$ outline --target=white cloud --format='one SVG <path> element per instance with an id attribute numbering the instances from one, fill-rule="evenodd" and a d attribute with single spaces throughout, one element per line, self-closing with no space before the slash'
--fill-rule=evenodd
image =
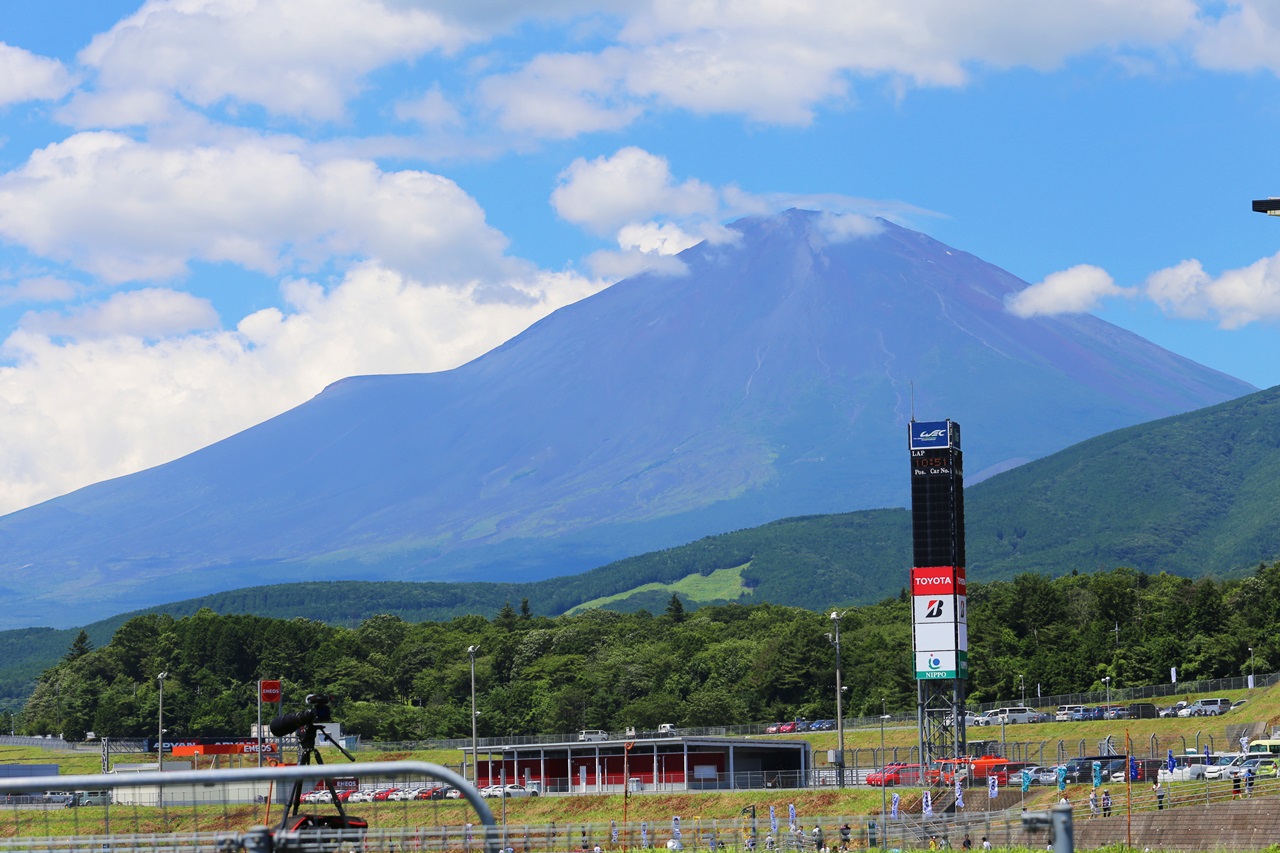
<path id="1" fill-rule="evenodd" d="M 1082 313 L 1094 310 L 1105 297 L 1130 295 L 1131 291 L 1116 285 L 1110 275 L 1100 268 L 1090 265 L 1078 265 L 1067 270 L 1054 273 L 1046 277 L 1043 281 L 1030 286 L 1006 299 L 1006 308 L 1015 315 L 1024 318 L 1040 315 L 1051 315 L 1065 313 Z"/>
<path id="2" fill-rule="evenodd" d="M 871 0 L 695 0 L 654 0 L 632 13 L 615 42 L 595 53 L 545 54 L 485 82 L 482 91 L 506 128 L 557 138 L 621 127 L 651 109 L 678 108 L 701 114 L 732 113 L 760 122 L 805 125 L 823 103 L 842 103 L 850 97 L 850 87 L 862 80 L 886 80 L 919 87 L 965 86 L 975 69 L 1025 67 L 1048 71 L 1077 55 L 1104 48 L 1121 58 L 1140 52 L 1158 54 L 1191 35 L 1196 25 L 1197 6 L 1192 0 L 1093 0 L 1053 5 L 997 0 L 957 4 L 948 0 L 924 0 L 907 5 Z"/>
<path id="3" fill-rule="evenodd" d="M 598 277 L 611 281 L 616 281 L 645 272 L 669 276 L 678 276 L 686 274 L 688 270 L 684 263 L 672 255 L 646 251 L 632 250 L 614 251 L 602 250 L 591 253 L 586 259 L 587 267 Z"/>
<path id="4" fill-rule="evenodd" d="M 148 0 L 139 10 L 93 40 L 80 54 L 81 63 L 98 71 L 97 91 L 84 94 L 75 112 L 104 118 L 110 111 L 83 102 L 101 99 L 112 105 L 130 99 L 135 92 L 172 94 L 206 109 L 228 100 L 261 106 L 274 113 L 325 121 L 342 117 L 347 100 L 359 92 L 363 77 L 373 70 L 436 50 L 452 51 L 471 38 L 465 30 L 443 20 L 437 12 L 374 0 L 310 0 L 304 4 L 287 0 Z M 118 127 L 128 123 L 128 114 L 121 120 L 99 126 Z"/>
<path id="5" fill-rule="evenodd" d="M 819 218 L 817 225 L 825 238 L 832 243 L 842 243 L 877 235 L 885 229 L 882 222 L 873 217 L 855 213 L 833 213 L 825 210 Z"/>
<path id="6" fill-rule="evenodd" d="M 714 189 L 692 178 L 678 185 L 673 179 L 667 160 L 635 147 L 625 147 L 613 155 L 589 161 L 579 158 L 560 174 L 560 182 L 551 195 L 552 206 L 561 217 L 596 233 L 607 233 L 628 224 L 636 224 L 659 214 L 672 217 L 711 216 L 718 211 L 718 199 Z"/>
<path id="7" fill-rule="evenodd" d="M 54 276 L 37 276 L 23 279 L 15 284 L 0 286 L 0 305 L 7 305 L 32 302 L 54 302 L 70 300 L 76 296 L 80 287 L 73 282 Z"/>
<path id="8" fill-rule="evenodd" d="M 0 236 L 41 255 L 68 262 L 112 282 L 181 277 L 190 261 L 229 262 L 264 273 L 316 268 L 334 260 L 375 258 L 408 274 L 444 280 L 510 276 L 516 272 L 504 257 L 506 238 L 486 224 L 480 207 L 452 181 L 421 171 L 382 172 L 368 160 L 311 161 L 299 153 L 251 140 L 224 147 L 166 148 L 136 142 L 118 133 L 81 133 L 32 154 L 26 165 L 0 177 Z"/>
<path id="9" fill-rule="evenodd" d="M 535 57 L 517 73 L 493 75 L 480 82 L 478 92 L 481 102 L 496 113 L 499 126 L 506 131 L 558 139 L 569 138 L 585 132 L 614 131 L 625 127 L 642 114 L 642 106 L 629 101 L 621 86 L 629 55 L 623 51 L 608 49 L 597 55 L 546 54 Z"/>
<path id="10" fill-rule="evenodd" d="M 1207 274 L 1198 260 L 1187 260 L 1149 276 L 1145 286 L 1146 294 L 1168 314 L 1195 319 L 1216 319 L 1223 328 L 1236 328 L 1257 321 L 1280 320 L 1280 254 L 1260 260 L 1246 267 L 1227 271 L 1215 278 Z"/>
<path id="11" fill-rule="evenodd" d="M 20 48 L 0 42 L 0 107 L 31 100 L 57 100 L 69 92 L 74 82 L 72 76 L 58 60 L 38 56 Z"/>
<path id="12" fill-rule="evenodd" d="M 405 121 L 413 121 L 427 127 L 456 127 L 461 125 L 462 121 L 459 111 L 448 99 L 437 84 L 421 96 L 398 103 L 395 107 L 395 117 Z"/>
<path id="13" fill-rule="evenodd" d="M 1254 2 L 1250 0 L 1236 0 L 1227 5 L 1222 15 L 1218 18 L 1206 17 L 1201 20 L 1195 46 L 1195 57 L 1206 68 L 1234 71 L 1268 70 L 1274 74 L 1280 72 L 1280 59 L 1275 46 L 1280 38 L 1280 6 L 1272 2 Z"/>
<path id="14" fill-rule="evenodd" d="M 647 223 L 626 225 L 618 231 L 618 243 L 622 249 L 664 255 L 674 255 L 700 242 L 702 238 L 690 235 L 674 223 L 661 224 L 651 222 Z"/>
<path id="15" fill-rule="evenodd" d="M 145 339 L 156 339 L 194 331 L 214 328 L 219 325 L 217 312 L 209 301 L 183 292 L 156 288 L 149 288 L 113 294 L 104 301 L 66 311 L 46 311 L 29 313 L 22 318 L 20 326 L 23 330 L 53 337 L 70 337 L 81 339 L 121 336 L 129 336 Z"/>
<path id="16" fill-rule="evenodd" d="M 329 383 L 349 375 L 444 370 L 474 358 L 512 336 L 551 311 L 600 289 L 602 283 L 567 274 L 543 274 L 508 284 L 524 299 L 499 304 L 478 290 L 425 285 L 370 263 L 353 270 L 332 292 L 300 279 L 283 286 L 290 310 L 264 309 L 244 318 L 236 330 L 176 335 L 152 341 L 126 334 L 62 341 L 31 327 L 14 332 L 3 346 L 13 365 L 0 368 L 0 474 L 0 512 L 10 511 L 88 484 L 164 462 L 246 428 L 310 398 Z M 132 313 L 118 307 L 131 300 L 121 293 L 96 312 L 103 322 Z M 182 294 L 163 297 L 153 294 L 143 298 L 179 305 Z M 139 318 L 147 312 L 135 303 L 133 313 Z"/>

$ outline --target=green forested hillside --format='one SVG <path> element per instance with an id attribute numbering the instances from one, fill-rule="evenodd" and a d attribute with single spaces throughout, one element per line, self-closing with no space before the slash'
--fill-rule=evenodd
<path id="1" fill-rule="evenodd" d="M 552 618 L 506 606 L 493 620 L 470 615 L 445 622 L 410 623 L 392 616 L 376 616 L 351 629 L 304 620 L 200 612 L 181 619 L 151 614 L 128 620 L 105 647 L 73 649 L 42 677 L 17 724 L 21 731 L 137 737 L 150 733 L 156 717 L 157 673 L 165 670 L 165 722 L 176 734 L 246 734 L 256 713 L 255 680 L 283 677 L 287 704 L 297 708 L 308 691 L 336 694 L 335 715 L 346 729 L 377 740 L 455 737 L 469 734 L 469 646 L 476 645 L 481 735 L 514 735 L 674 723 L 686 726 L 728 725 L 797 717 L 830 718 L 834 713 L 834 652 L 826 613 L 769 604 L 711 606 L 688 613 L 676 599 L 659 615 L 598 610 Z M 1280 573 L 1280 565 L 1260 566 L 1252 576 L 1223 583 L 1119 570 L 1051 579 L 1032 574 L 969 587 L 971 698 L 975 702 L 1016 697 L 1020 676 L 1046 693 L 1099 689 L 1103 675 L 1116 687 L 1167 681 L 1169 666 L 1177 666 L 1182 680 L 1272 671 L 1280 660 Z M 896 597 L 844 613 L 842 624 L 843 675 L 851 716 L 907 708 L 914 702 L 909 601 Z"/>

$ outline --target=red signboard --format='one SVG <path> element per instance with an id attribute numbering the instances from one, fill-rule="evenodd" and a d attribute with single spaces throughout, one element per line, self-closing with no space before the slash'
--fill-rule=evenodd
<path id="1" fill-rule="evenodd" d="M 172 751 L 175 756 L 251 754 L 262 753 L 277 753 L 276 743 L 272 742 L 266 742 L 259 744 L 255 741 L 239 741 L 214 744 L 194 744 L 174 745 Z"/>
<path id="2" fill-rule="evenodd" d="M 948 595 L 952 594 L 967 595 L 966 589 L 965 568 L 959 567 L 941 566 L 943 567 L 916 567 L 911 570 L 912 588 L 912 595 Z"/>
<path id="3" fill-rule="evenodd" d="M 281 682 L 278 680 L 263 680 L 259 682 L 261 701 L 265 703 L 277 703 L 281 701 Z"/>

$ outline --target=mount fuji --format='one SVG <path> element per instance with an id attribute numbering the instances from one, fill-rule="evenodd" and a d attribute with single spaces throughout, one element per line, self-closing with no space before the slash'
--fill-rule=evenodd
<path id="1" fill-rule="evenodd" d="M 531 580 L 571 574 L 623 557 L 789 516 L 906 505 L 908 494 L 907 422 L 913 417 L 961 422 L 969 483 L 1107 431 L 1210 405 L 1251 392 L 1253 386 L 1187 360 L 1087 314 L 1019 318 L 1005 309 L 1006 299 L 1027 283 L 978 258 L 881 219 L 855 234 L 827 214 L 794 210 L 731 224 L 732 241 L 697 244 L 680 255 L 683 274 L 640 274 L 556 312 L 483 357 L 444 373 L 343 378 L 293 410 L 171 463 L 90 487 L 0 518 L 0 562 L 6 606 L 0 628 L 78 625 L 129 610 L 237 587 L 303 580 Z"/>

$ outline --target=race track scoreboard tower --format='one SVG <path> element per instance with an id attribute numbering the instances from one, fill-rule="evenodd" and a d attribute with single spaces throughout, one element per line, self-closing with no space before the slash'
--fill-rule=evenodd
<path id="1" fill-rule="evenodd" d="M 968 676 L 967 620 L 962 459 L 959 425 L 951 420 L 909 423 L 909 444 L 911 460 L 911 499 L 913 538 L 913 566 L 911 573 L 914 669 L 918 685 L 918 718 L 922 769 L 938 759 L 963 756 L 967 747 L 964 720 L 965 682 Z"/>

